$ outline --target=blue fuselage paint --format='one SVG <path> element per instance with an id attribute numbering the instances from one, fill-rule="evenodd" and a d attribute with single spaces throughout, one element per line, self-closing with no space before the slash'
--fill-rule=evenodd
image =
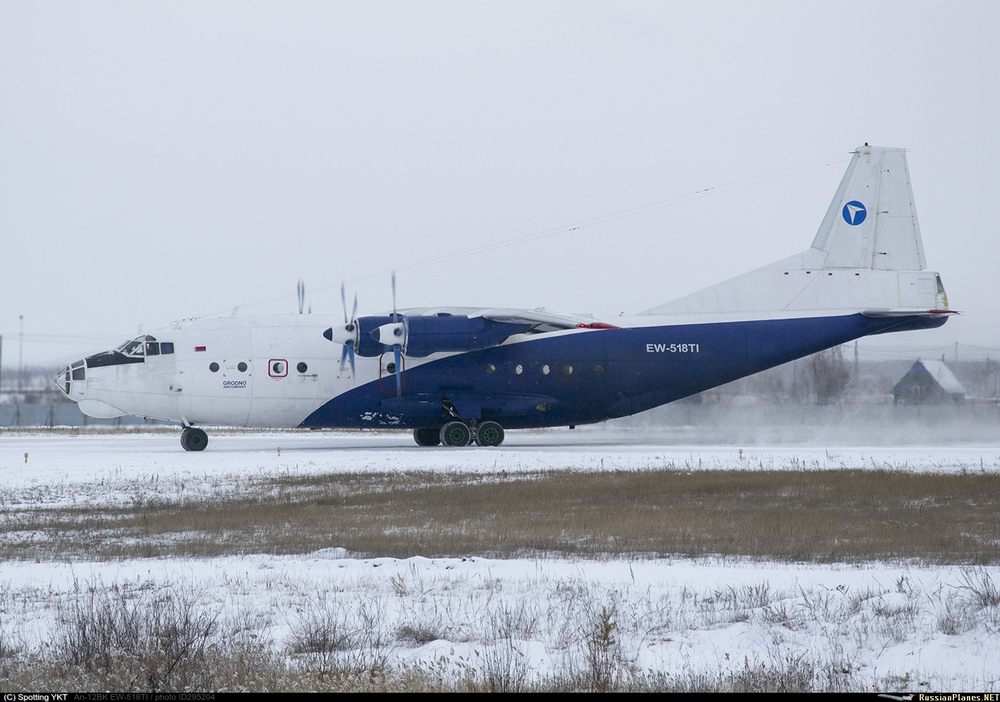
<path id="1" fill-rule="evenodd" d="M 843 316 L 593 330 L 565 335 L 541 335 L 536 339 L 450 356 L 405 370 L 404 392 L 397 396 L 394 384 L 366 383 L 327 402 L 307 417 L 300 426 L 355 428 L 389 426 L 413 428 L 439 426 L 450 419 L 444 406 L 474 407 L 481 420 L 492 419 L 511 429 L 586 424 L 637 413 L 864 336 L 894 331 L 939 327 L 945 318 L 909 317 L 870 318 L 857 313 Z"/>

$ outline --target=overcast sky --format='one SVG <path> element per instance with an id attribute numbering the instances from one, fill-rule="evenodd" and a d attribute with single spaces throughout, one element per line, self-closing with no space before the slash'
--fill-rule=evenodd
<path id="1" fill-rule="evenodd" d="M 18 315 L 24 314 L 25 365 L 75 358 L 180 318 L 206 314 L 294 312 L 296 279 L 303 277 L 313 312 L 341 314 L 340 280 L 359 295 L 362 314 L 391 308 L 390 270 L 397 269 L 400 307 L 447 304 L 506 306 L 613 315 L 643 310 L 809 247 L 853 150 L 862 143 L 906 147 L 928 265 L 941 272 L 952 306 L 967 313 L 941 329 L 864 342 L 876 355 L 908 347 L 929 355 L 1000 351 L 996 203 L 1000 186 L 1000 2 L 513 2 L 0 2 L 0 320 L 4 368 L 17 368 Z"/>

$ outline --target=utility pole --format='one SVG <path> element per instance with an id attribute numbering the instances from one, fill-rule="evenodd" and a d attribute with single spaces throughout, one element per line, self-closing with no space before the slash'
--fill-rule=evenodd
<path id="1" fill-rule="evenodd" d="M 23 363 L 22 365 L 23 357 L 23 314 L 19 316 L 19 323 L 20 327 L 19 334 L 19 351 L 18 374 L 18 389 L 19 395 L 23 390 Z"/>

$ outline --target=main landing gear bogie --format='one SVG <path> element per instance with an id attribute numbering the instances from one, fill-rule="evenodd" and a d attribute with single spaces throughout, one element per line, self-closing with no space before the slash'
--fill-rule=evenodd
<path id="1" fill-rule="evenodd" d="M 415 442 L 420 446 L 432 446 L 443 445 L 447 447 L 461 447 L 468 446 L 473 443 L 483 447 L 494 447 L 502 444 L 505 437 L 505 432 L 499 423 L 492 421 L 480 422 L 474 427 L 461 421 L 455 420 L 447 423 L 439 429 L 433 428 L 423 428 L 415 429 L 413 433 Z"/>
<path id="2" fill-rule="evenodd" d="M 180 440 L 182 447 L 187 451 L 200 451 L 204 450 L 208 442 L 208 438 L 206 432 L 201 429 L 193 427 L 185 427 L 182 432 Z"/>

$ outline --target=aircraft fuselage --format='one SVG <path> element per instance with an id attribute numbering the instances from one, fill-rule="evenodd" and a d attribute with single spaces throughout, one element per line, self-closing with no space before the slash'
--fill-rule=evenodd
<path id="1" fill-rule="evenodd" d="M 323 337 L 323 330 L 340 320 L 318 315 L 253 316 L 182 323 L 149 335 L 142 354 L 113 352 L 87 357 L 84 377 L 68 380 L 68 395 L 96 414 L 105 405 L 109 414 L 130 414 L 194 424 L 258 427 L 439 427 L 452 418 L 496 421 L 511 429 L 586 424 L 637 413 L 860 337 L 890 331 L 941 326 L 946 317 L 868 317 L 862 314 L 690 324 L 652 325 L 613 329 L 579 329 L 513 336 L 500 345 L 476 351 L 403 358 L 401 392 L 397 388 L 392 350 L 342 366 L 333 345 Z M 148 353 L 155 345 L 171 353 Z"/>

